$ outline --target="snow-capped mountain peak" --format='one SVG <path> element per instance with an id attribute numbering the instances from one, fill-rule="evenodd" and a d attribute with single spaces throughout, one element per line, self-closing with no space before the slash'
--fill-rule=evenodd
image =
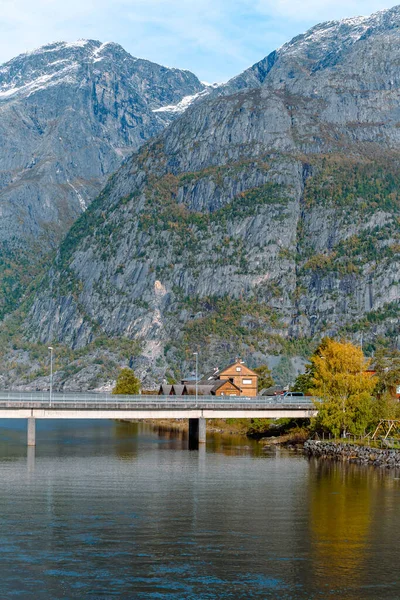
<path id="1" fill-rule="evenodd" d="M 96 40 L 80 40 L 73 42 L 66 42 L 62 41 L 49 44 L 23 54 L 0 66 L 0 100 L 10 99 L 16 96 L 29 96 L 48 87 L 60 84 L 71 84 L 79 82 L 79 70 L 81 75 L 85 75 L 84 65 L 95 64 L 104 59 L 106 54 L 111 57 L 113 53 L 129 55 L 117 44 L 110 42 L 103 43 Z M 137 60 L 131 57 L 132 61 Z"/>

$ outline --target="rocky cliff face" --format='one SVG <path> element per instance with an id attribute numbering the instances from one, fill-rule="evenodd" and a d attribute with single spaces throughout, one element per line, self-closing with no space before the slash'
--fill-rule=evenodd
<path id="1" fill-rule="evenodd" d="M 192 73 L 160 66 L 145 60 L 133 58 L 117 44 L 83 40 L 75 43 L 55 43 L 18 57 L 0 67 L 0 313 L 0 318 L 18 298 L 29 279 L 27 271 L 35 260 L 55 247 L 72 223 L 87 207 L 104 185 L 109 175 L 117 169 L 125 157 L 163 129 L 189 102 L 193 95 L 199 94 L 206 89 Z"/>
<path id="2" fill-rule="evenodd" d="M 194 105 L 161 134 L 125 163 L 95 201 L 72 228 L 31 307 L 25 331 L 30 341 L 56 341 L 80 349 L 101 335 L 141 340 L 140 363 L 156 377 L 188 367 L 192 350 L 201 349 L 205 368 L 240 352 L 252 364 L 279 350 L 289 355 L 301 353 L 308 341 L 321 335 L 343 333 L 372 342 L 380 335 L 390 336 L 398 343 L 398 323 L 400 235 L 399 165 L 400 137 L 400 8 L 396 8 L 370 17 L 322 24 L 301 35 L 231 82 L 215 95 Z"/>

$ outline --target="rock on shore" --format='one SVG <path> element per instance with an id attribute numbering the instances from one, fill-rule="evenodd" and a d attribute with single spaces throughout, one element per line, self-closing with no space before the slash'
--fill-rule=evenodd
<path id="1" fill-rule="evenodd" d="M 366 464 L 380 467 L 393 468 L 400 468 L 400 450 L 392 449 L 379 449 L 366 446 L 358 446 L 354 444 L 350 444 L 318 441 L 312 440 L 307 440 L 304 445 L 304 450 L 309 456 L 313 456 L 321 458 L 327 458 L 351 462 L 358 464 Z"/>

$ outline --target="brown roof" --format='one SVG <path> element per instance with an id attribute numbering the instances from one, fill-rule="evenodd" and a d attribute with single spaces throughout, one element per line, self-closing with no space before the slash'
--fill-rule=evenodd
<path id="1" fill-rule="evenodd" d="M 214 386 L 213 384 L 207 385 L 198 384 L 197 387 L 197 391 L 198 395 L 211 395 Z M 195 395 L 196 393 L 196 386 L 194 385 L 187 385 L 185 386 L 187 394 L 191 395 Z"/>
<path id="2" fill-rule="evenodd" d="M 197 389 L 198 395 L 212 395 L 220 388 L 228 383 L 236 389 L 240 394 L 240 388 L 233 383 L 228 380 L 218 380 L 208 385 L 202 384 L 198 384 Z M 196 386 L 192 385 L 191 386 L 185 385 L 187 394 L 192 395 L 196 395 Z"/>
<path id="3" fill-rule="evenodd" d="M 217 381 L 214 386 L 213 385 L 212 391 L 216 391 L 217 390 L 224 385 L 226 385 L 228 382 L 229 384 L 229 385 L 234 387 L 235 388 L 240 392 L 240 388 L 233 383 L 228 380 L 217 380 Z"/>
<path id="4" fill-rule="evenodd" d="M 224 372 L 225 371 L 237 365 L 242 365 L 248 369 L 250 371 L 256 376 L 258 377 L 258 374 L 247 366 L 243 361 L 238 360 L 233 363 L 229 364 L 228 366 L 224 368 L 219 371 L 219 375 L 223 374 Z"/>

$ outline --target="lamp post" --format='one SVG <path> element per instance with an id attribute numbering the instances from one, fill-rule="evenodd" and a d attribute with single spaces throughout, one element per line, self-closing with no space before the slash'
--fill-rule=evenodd
<path id="1" fill-rule="evenodd" d="M 193 353 L 196 358 L 196 373 L 195 378 L 196 376 L 195 383 L 195 394 L 196 406 L 197 408 L 198 400 L 198 352 L 195 352 Z"/>
<path id="2" fill-rule="evenodd" d="M 50 351 L 50 394 L 49 405 L 51 408 L 52 401 L 52 397 L 53 377 L 53 352 L 54 348 L 52 347 L 48 347 L 48 348 Z"/>

